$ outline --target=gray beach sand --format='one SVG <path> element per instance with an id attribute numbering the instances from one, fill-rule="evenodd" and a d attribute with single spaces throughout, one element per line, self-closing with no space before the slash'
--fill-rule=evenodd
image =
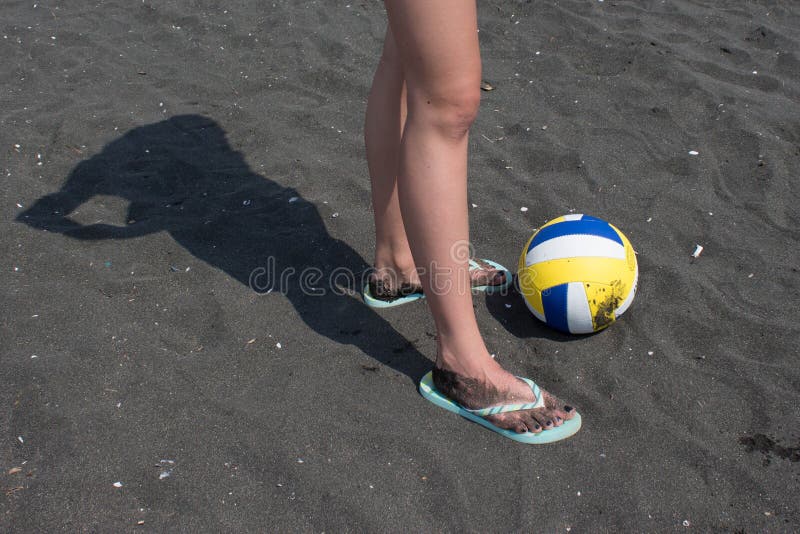
<path id="1" fill-rule="evenodd" d="M 534 447 L 514 443 L 425 402 L 415 384 L 435 358 L 432 320 L 423 302 L 379 313 L 364 306 L 357 294 L 309 295 L 300 286 L 324 287 L 339 267 L 361 274 L 371 263 L 373 226 L 362 134 L 364 107 L 386 24 L 380 2 L 299 1 L 251 2 L 164 1 L 44 2 L 7 0 L 0 7 L 0 135 L 2 284 L 0 314 L 0 530 L 8 532 L 394 531 L 547 532 L 642 531 L 786 532 L 799 530 L 800 382 L 798 359 L 800 269 L 800 6 L 784 1 L 481 1 L 480 23 L 484 76 L 496 89 L 485 93 L 470 144 L 470 218 L 476 252 L 513 268 L 526 238 L 545 220 L 567 213 L 587 213 L 607 219 L 625 232 L 638 252 L 641 285 L 633 306 L 619 322 L 597 336 L 567 337 L 549 330 L 529 315 L 519 295 L 475 298 L 479 324 L 498 361 L 579 407 L 585 427 L 565 443 Z M 267 294 L 270 272 L 295 274 Z M 322 280 L 298 280 L 307 269 L 318 269 Z M 689 257 L 698 243 L 705 248 L 699 259 Z"/>

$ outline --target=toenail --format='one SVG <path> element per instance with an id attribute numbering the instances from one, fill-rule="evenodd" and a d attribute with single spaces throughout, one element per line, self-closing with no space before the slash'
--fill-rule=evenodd
<path id="1" fill-rule="evenodd" d="M 561 420 L 562 422 L 562 419 L 559 415 L 558 417 L 557 415 L 556 420 L 560 422 Z"/>
<path id="2" fill-rule="evenodd" d="M 545 424 L 545 426 L 550 426 L 554 423 L 550 420 L 548 420 Z"/>
<path id="3" fill-rule="evenodd" d="M 541 429 L 541 425 L 537 424 L 536 423 L 535 428 L 536 430 L 540 430 Z"/>
<path id="4" fill-rule="evenodd" d="M 565 411 L 568 412 L 568 413 L 573 411 L 574 409 L 574 408 L 568 405 L 565 405 L 564 408 Z"/>

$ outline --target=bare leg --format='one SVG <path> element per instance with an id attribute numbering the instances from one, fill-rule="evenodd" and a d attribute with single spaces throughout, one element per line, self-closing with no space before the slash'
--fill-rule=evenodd
<path id="1" fill-rule="evenodd" d="M 398 163 L 400 142 L 406 115 L 405 82 L 401 63 L 391 29 L 387 29 L 383 52 L 373 80 L 368 102 L 365 124 L 365 140 L 371 185 L 376 234 L 375 261 L 374 265 L 379 274 L 394 275 L 400 279 L 391 281 L 420 284 L 407 238 L 397 197 L 397 183 L 396 176 Z"/>
<path id="2" fill-rule="evenodd" d="M 525 402 L 535 400 L 529 387 L 501 368 L 490 356 L 479 333 L 473 309 L 468 273 L 467 160 L 468 131 L 477 113 L 480 99 L 479 89 L 481 68 L 477 34 L 476 4 L 466 0 L 385 0 L 390 24 L 399 52 L 406 84 L 408 113 L 400 147 L 397 184 L 402 218 L 416 265 L 422 269 L 420 277 L 437 329 L 437 360 L 434 380 L 442 393 L 469 407 L 485 407 L 486 403 Z M 546 407 L 525 412 L 515 412 L 489 417 L 496 425 L 522 432 L 529 429 L 534 432 L 559 425 L 574 414 L 574 410 L 557 404 L 554 398 L 545 393 Z"/>
<path id="3" fill-rule="evenodd" d="M 365 140 L 372 191 L 372 197 L 376 234 L 375 257 L 374 263 L 377 279 L 386 284 L 387 291 L 391 293 L 404 286 L 409 291 L 421 290 L 421 286 L 408 240 L 398 199 L 397 178 L 401 140 L 407 113 L 405 78 L 400 55 L 392 31 L 388 28 L 380 61 L 374 77 L 367 108 L 365 124 Z M 504 282 L 502 273 L 489 267 L 471 272 L 474 285 L 497 284 Z"/>

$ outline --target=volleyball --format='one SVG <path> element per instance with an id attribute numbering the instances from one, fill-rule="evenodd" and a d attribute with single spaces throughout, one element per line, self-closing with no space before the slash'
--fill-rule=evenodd
<path id="1" fill-rule="evenodd" d="M 567 333 L 586 334 L 599 331 L 609 326 L 627 310 L 633 301 L 638 280 L 638 267 L 635 253 L 629 241 L 621 231 L 604 220 L 581 214 L 569 214 L 549 221 L 536 231 L 527 242 L 520 257 L 518 272 L 518 286 L 526 304 L 533 315 L 553 328 Z"/>

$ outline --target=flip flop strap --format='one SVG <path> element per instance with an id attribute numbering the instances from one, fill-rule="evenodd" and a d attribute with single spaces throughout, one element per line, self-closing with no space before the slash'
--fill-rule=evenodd
<path id="1" fill-rule="evenodd" d="M 540 408 L 544 406 L 544 401 L 543 397 L 540 393 L 540 388 L 532 380 L 522 377 L 518 377 L 527 383 L 531 388 L 538 401 L 532 403 L 514 404 L 501 405 L 480 409 L 469 410 L 471 409 L 464 409 L 474 415 L 482 417 L 503 413 Z"/>

